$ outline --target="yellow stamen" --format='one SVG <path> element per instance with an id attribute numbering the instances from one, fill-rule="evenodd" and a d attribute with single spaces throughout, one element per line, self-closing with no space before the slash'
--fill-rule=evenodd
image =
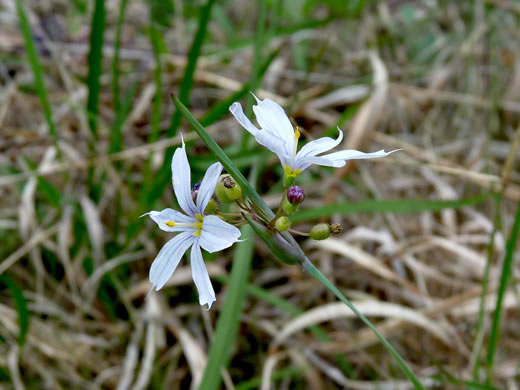
<path id="1" fill-rule="evenodd" d="M 301 172 L 301 170 L 299 169 L 295 169 L 293 170 L 289 165 L 285 165 L 284 168 L 284 172 L 286 177 L 297 177 Z"/>
<path id="2" fill-rule="evenodd" d="M 198 230 L 194 232 L 193 235 L 193 236 L 198 237 L 202 236 L 201 235 L 201 230 Z"/>
<path id="3" fill-rule="evenodd" d="M 203 216 L 201 214 L 197 213 L 196 212 L 195 216 L 198 220 L 202 222 L 203 220 Z"/>
<path id="4" fill-rule="evenodd" d="M 166 225 L 170 227 L 175 227 L 176 223 L 173 221 L 167 221 L 169 222 L 165 222 L 165 226 Z"/>
<path id="5" fill-rule="evenodd" d="M 300 135 L 299 126 L 297 126 L 295 130 L 295 137 L 297 141 L 299 139 L 301 134 Z"/>
<path id="6" fill-rule="evenodd" d="M 195 222 L 194 224 L 193 222 L 193 227 L 195 227 L 197 229 L 202 229 L 203 223 L 204 222 Z"/>

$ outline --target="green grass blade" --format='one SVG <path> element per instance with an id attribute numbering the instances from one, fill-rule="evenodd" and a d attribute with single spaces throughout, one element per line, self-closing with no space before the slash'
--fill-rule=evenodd
<path id="1" fill-rule="evenodd" d="M 30 319 L 30 313 L 28 307 L 27 302 L 21 290 L 12 279 L 5 275 L 0 275 L 0 286 L 4 285 L 7 287 L 13 298 L 14 304 L 18 313 L 19 328 L 19 332 L 17 342 L 20 346 L 24 345 L 26 339 L 26 335 L 29 327 Z"/>
<path id="2" fill-rule="evenodd" d="M 249 272 L 251 268 L 254 244 L 252 229 L 247 225 L 241 228 L 242 234 L 241 238 L 245 240 L 237 245 L 234 255 L 230 281 L 224 305 L 219 317 L 214 338 L 209 353 L 208 360 L 199 389 L 211 390 L 218 389 L 221 381 L 221 370 L 228 364 L 232 344 L 237 332 L 241 316 Z"/>
<path id="3" fill-rule="evenodd" d="M 194 38 L 193 42 L 189 51 L 188 60 L 181 83 L 179 90 L 179 99 L 183 104 L 187 104 L 189 99 L 190 94 L 193 83 L 193 79 L 198 59 L 201 53 L 201 49 L 206 35 L 207 27 L 210 19 L 212 7 L 215 1 L 213 0 L 208 0 L 200 15 L 198 29 Z M 175 135 L 182 120 L 182 116 L 177 110 L 173 115 L 171 124 L 168 132 L 168 136 L 171 137 Z"/>
<path id="4" fill-rule="evenodd" d="M 172 95 L 172 99 L 180 115 L 184 116 L 202 140 L 229 173 L 241 187 L 244 194 L 270 217 L 274 217 L 274 214 L 270 208 L 266 205 L 264 201 L 238 169 L 235 166 L 228 156 L 225 153 L 216 143 L 197 120 L 176 96 Z"/>
<path id="5" fill-rule="evenodd" d="M 487 371 L 488 375 L 487 382 L 489 385 L 493 379 L 493 368 L 495 355 L 500 331 L 500 326 L 503 301 L 512 270 L 514 254 L 520 231 L 520 203 L 518 203 L 513 226 L 506 247 L 506 252 L 502 268 L 500 281 L 495 308 L 488 347 L 487 366 Z"/>
<path id="6" fill-rule="evenodd" d="M 121 0 L 119 10 L 118 18 L 116 28 L 115 40 L 114 45 L 114 55 L 112 65 L 112 94 L 114 111 L 117 112 L 119 111 L 120 99 L 119 74 L 119 68 L 120 52 L 121 42 L 122 28 L 124 21 L 124 16 L 127 8 L 128 0 Z"/>
<path id="7" fill-rule="evenodd" d="M 253 66 L 250 78 L 251 91 L 255 92 L 261 82 L 261 78 L 258 77 L 258 72 L 260 68 L 263 55 L 265 30 L 266 8 L 266 0 L 257 0 L 258 10 L 258 15 L 254 40 L 254 47 Z M 250 136 L 248 132 L 244 130 L 241 137 L 240 148 L 242 151 L 247 150 L 247 146 Z M 246 115 L 249 116 L 252 112 L 252 107 L 255 100 L 252 95 L 248 95 L 246 107 Z"/>
<path id="8" fill-rule="evenodd" d="M 336 214 L 365 213 L 382 213 L 386 212 L 401 213 L 414 213 L 428 211 L 439 211 L 449 208 L 459 208 L 480 203 L 488 199 L 492 194 L 488 193 L 479 196 L 455 200 L 421 200 L 417 199 L 399 200 L 370 200 L 355 202 L 348 202 L 323 206 L 310 209 L 304 209 L 289 218 L 293 223 L 316 219 Z"/>
<path id="9" fill-rule="evenodd" d="M 480 377 L 479 373 L 480 369 L 480 363 L 481 351 L 484 339 L 485 331 L 486 315 L 485 304 L 487 299 L 489 283 L 489 277 L 495 246 L 495 237 L 501 223 L 500 212 L 502 201 L 502 196 L 498 194 L 495 198 L 494 210 L 495 214 L 493 222 L 493 227 L 488 244 L 487 251 L 487 259 L 483 277 L 482 280 L 482 290 L 480 295 L 479 314 L 474 347 L 475 359 L 473 365 L 473 378 L 475 382 L 480 382 Z"/>
<path id="10" fill-rule="evenodd" d="M 29 62 L 30 62 L 36 86 L 45 117 L 51 136 L 56 137 L 57 133 L 56 127 L 53 118 L 51 107 L 49 103 L 48 97 L 44 81 L 42 68 L 39 59 L 30 25 L 23 4 L 23 0 L 16 0 L 16 7 L 27 53 Z"/>
<path id="11" fill-rule="evenodd" d="M 415 389 L 424 389 L 424 388 L 419 380 L 414 374 L 400 355 L 386 339 L 366 317 L 360 312 L 357 309 L 322 273 L 307 259 L 303 266 L 306 270 L 339 298 L 344 303 L 372 330 L 383 345 L 392 356 L 410 381 L 414 386 Z"/>
<path id="12" fill-rule="evenodd" d="M 91 22 L 90 44 L 90 48 L 88 56 L 88 73 L 87 77 L 88 93 L 87 105 L 88 119 L 89 126 L 95 140 L 97 137 L 97 128 L 98 108 L 100 88 L 100 78 L 102 70 L 102 57 L 103 39 L 105 24 L 105 15 L 104 0 L 96 0 Z"/>

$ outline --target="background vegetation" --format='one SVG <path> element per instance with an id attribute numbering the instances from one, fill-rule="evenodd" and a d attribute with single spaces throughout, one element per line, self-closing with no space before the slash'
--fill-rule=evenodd
<path id="1" fill-rule="evenodd" d="M 343 224 L 344 233 L 322 242 L 298 239 L 313 263 L 377 325 L 426 388 L 518 389 L 520 340 L 517 242 L 520 225 L 520 176 L 517 159 L 520 140 L 520 2 L 513 0 L 390 0 L 386 1 L 342 0 L 251 1 L 111 0 L 0 0 L 0 388 L 101 389 L 187 388 L 264 389 L 351 389 L 414 388 L 372 332 L 326 289 L 298 267 L 280 263 L 246 227 L 243 235 L 252 238 L 226 251 L 204 255 L 218 298 L 210 312 L 201 310 L 186 259 L 163 290 L 147 299 L 149 266 L 168 236 L 140 214 L 176 205 L 171 188 L 170 159 L 183 133 L 196 182 L 215 159 L 172 103 L 170 93 L 177 95 L 273 208 L 278 204 L 284 175 L 276 157 L 253 142 L 227 111 L 231 102 L 240 101 L 252 113 L 250 90 L 279 102 L 302 130 L 304 140 L 336 134 L 338 125 L 346 132 L 343 147 L 367 151 L 401 148 L 401 152 L 384 159 L 355 162 L 335 171 L 321 166 L 306 170 L 299 180 L 307 195 L 301 211 L 292 218 L 298 230 L 307 231 L 320 219 Z"/>

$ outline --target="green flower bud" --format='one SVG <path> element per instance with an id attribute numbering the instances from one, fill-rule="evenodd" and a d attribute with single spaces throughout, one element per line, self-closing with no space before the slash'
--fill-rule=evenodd
<path id="1" fill-rule="evenodd" d="M 299 205 L 298 204 L 294 204 L 290 203 L 287 199 L 283 201 L 282 205 L 282 209 L 288 214 L 292 214 L 298 210 Z"/>
<path id="2" fill-rule="evenodd" d="M 228 182 L 226 178 L 230 177 L 230 175 L 226 174 L 220 176 L 219 180 L 215 188 L 215 193 L 219 200 L 224 203 L 233 203 L 234 200 L 229 197 L 226 191 L 227 189 L 224 182 L 224 181 Z"/>
<path id="3" fill-rule="evenodd" d="M 230 199 L 233 201 L 238 199 L 241 198 L 242 194 L 241 187 L 237 184 L 236 184 L 231 188 L 225 188 L 224 192 L 225 192 L 229 199 Z"/>
<path id="4" fill-rule="evenodd" d="M 217 203 L 212 199 L 210 199 L 205 209 L 204 214 L 209 215 L 209 214 L 213 214 L 217 211 L 218 207 Z"/>
<path id="5" fill-rule="evenodd" d="M 324 223 L 321 223 L 316 225 L 312 228 L 310 233 L 310 237 L 315 240 L 322 240 L 327 239 L 330 235 L 330 229 L 328 224 Z"/>
<path id="6" fill-rule="evenodd" d="M 275 228 L 280 232 L 282 232 L 287 230 L 290 228 L 291 224 L 289 220 L 286 216 L 281 216 L 283 217 L 278 218 L 275 223 Z"/>

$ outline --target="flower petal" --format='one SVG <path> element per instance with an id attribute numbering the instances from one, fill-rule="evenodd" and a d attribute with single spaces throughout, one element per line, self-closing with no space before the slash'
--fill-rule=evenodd
<path id="1" fill-rule="evenodd" d="M 208 305 L 208 311 L 211 307 L 213 302 L 216 300 L 214 290 L 202 257 L 200 246 L 196 243 L 192 246 L 191 253 L 191 261 L 192 277 L 196 285 L 197 289 L 199 293 L 199 301 L 200 305 Z"/>
<path id="2" fill-rule="evenodd" d="M 258 104 L 252 106 L 258 122 L 263 129 L 266 129 L 275 134 L 285 141 L 285 145 L 286 155 L 292 156 L 295 142 L 295 134 L 294 129 L 288 117 L 281 106 L 272 100 L 267 98 L 263 100 L 259 100 L 255 95 Z"/>
<path id="3" fill-rule="evenodd" d="M 202 248 L 211 253 L 219 251 L 229 247 L 234 243 L 237 242 L 241 234 L 240 230 L 230 224 L 225 222 L 218 217 L 213 215 L 204 216 L 202 231 L 199 239 L 199 243 Z"/>
<path id="4" fill-rule="evenodd" d="M 265 129 L 261 129 L 263 130 L 258 131 L 255 137 L 258 143 L 266 147 L 277 155 L 281 161 L 282 165 L 287 165 L 292 156 L 287 154 L 286 149 L 286 145 L 285 141 L 278 136 L 269 131 Z"/>
<path id="5" fill-rule="evenodd" d="M 197 208 L 200 214 L 203 214 L 206 207 L 214 192 L 216 185 L 221 173 L 223 168 L 222 163 L 218 162 L 211 165 L 206 172 L 202 181 L 199 188 L 197 198 Z"/>
<path id="6" fill-rule="evenodd" d="M 345 165 L 348 160 L 360 159 L 364 159 L 379 158 L 385 157 L 399 150 L 397 150 L 386 152 L 383 150 L 376 152 L 370 153 L 366 153 L 355 150 L 344 150 L 317 157 L 311 157 L 305 158 L 305 163 L 308 164 L 308 163 L 318 165 L 336 167 L 341 167 Z"/>
<path id="7" fill-rule="evenodd" d="M 198 212 L 193 201 L 191 190 L 191 172 L 185 149 L 185 145 L 182 141 L 182 148 L 177 148 L 173 157 L 171 166 L 172 168 L 172 178 L 174 191 L 180 207 L 184 210 L 186 214 L 193 216 Z"/>
<path id="8" fill-rule="evenodd" d="M 154 222 L 156 222 L 158 226 L 161 230 L 170 232 L 183 231 L 195 231 L 195 228 L 193 228 L 178 226 L 171 227 L 165 224 L 167 222 L 173 221 L 177 223 L 189 223 L 198 222 L 195 218 L 185 215 L 175 210 L 167 208 L 159 212 L 157 211 L 151 211 L 143 215 L 147 215 L 151 217 Z"/>
<path id="9" fill-rule="evenodd" d="M 240 103 L 236 102 L 231 105 L 229 109 L 232 114 L 239 123 L 249 132 L 253 135 L 255 135 L 259 131 L 245 115 L 242 109 L 242 107 Z"/>
<path id="10" fill-rule="evenodd" d="M 173 238 L 164 245 L 153 262 L 149 274 L 149 281 L 153 284 L 152 289 L 158 290 L 162 288 L 167 281 L 168 281 L 178 265 L 183 255 L 189 247 L 191 245 L 195 243 L 197 239 L 191 232 L 183 232 Z"/>
<path id="11" fill-rule="evenodd" d="M 303 146 L 296 156 L 296 162 L 300 158 L 309 157 L 313 157 L 318 155 L 334 148 L 340 144 L 343 138 L 343 133 L 338 127 L 339 135 L 335 140 L 329 137 L 323 137 L 313 141 L 309 142 Z"/>

